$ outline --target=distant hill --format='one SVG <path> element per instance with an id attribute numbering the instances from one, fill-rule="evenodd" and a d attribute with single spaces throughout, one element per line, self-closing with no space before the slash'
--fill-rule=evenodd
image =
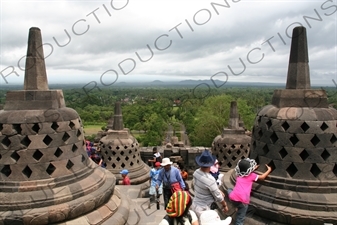
<path id="1" fill-rule="evenodd" d="M 150 83 L 154 84 L 158 83 L 161 84 L 165 82 L 159 80 L 155 80 Z"/>
<path id="2" fill-rule="evenodd" d="M 228 82 L 224 83 L 223 81 L 217 80 L 196 80 L 188 79 L 190 80 L 174 81 L 167 81 L 155 80 L 151 82 L 121 82 L 114 84 L 115 86 L 122 87 L 126 86 L 151 87 L 189 87 L 193 86 L 194 87 L 200 85 L 200 87 L 204 87 L 217 88 L 221 87 L 225 88 L 230 87 L 271 87 L 285 88 L 285 84 L 277 83 L 267 83 L 255 82 L 251 83 L 247 82 Z"/>
<path id="3" fill-rule="evenodd" d="M 255 86 L 267 86 L 280 87 L 284 87 L 285 85 L 286 84 L 276 83 L 271 83 L 253 82 L 228 82 L 224 83 L 224 81 L 218 80 L 195 80 L 189 79 L 191 80 L 185 80 L 179 81 L 179 84 L 188 85 L 196 85 L 205 84 L 216 87 L 225 86 L 250 86 L 248 87 Z"/>
<path id="4" fill-rule="evenodd" d="M 223 81 L 219 80 L 209 80 L 211 79 L 203 80 L 198 80 L 188 79 L 190 80 L 172 81 L 166 81 L 156 80 L 148 82 L 117 82 L 109 86 L 104 86 L 99 83 L 94 84 L 84 83 L 69 83 L 65 84 L 59 83 L 50 83 L 49 86 L 50 89 L 62 89 L 81 88 L 85 86 L 89 89 L 89 88 L 93 88 L 96 84 L 100 87 L 107 88 L 112 87 L 116 88 L 121 87 L 142 87 L 153 88 L 157 87 L 164 88 L 181 88 L 186 87 L 191 88 L 198 86 L 208 88 L 218 88 L 241 87 L 266 87 L 280 89 L 284 89 L 286 84 L 278 83 L 274 83 L 252 82 L 228 82 L 224 83 Z M 1 90 L 22 90 L 23 85 L 1 85 Z M 322 86 L 316 86 L 312 85 L 312 88 L 319 88 Z"/>
<path id="5" fill-rule="evenodd" d="M 87 87 L 87 89 L 93 88 L 95 84 L 102 88 L 106 87 L 107 88 L 113 87 L 115 88 L 122 87 L 146 87 L 153 88 L 157 87 L 166 88 L 180 88 L 187 87 L 189 88 L 198 86 L 203 87 L 217 88 L 240 87 L 265 87 L 281 89 L 285 89 L 285 83 L 275 83 L 253 82 L 226 82 L 219 80 L 212 80 L 208 79 L 203 80 L 199 80 L 187 79 L 189 80 L 173 81 L 167 81 L 155 80 L 147 82 L 117 82 L 109 86 L 104 86 L 98 82 L 76 83 L 68 83 L 64 84 L 60 83 L 49 83 L 49 89 L 61 89 L 65 90 L 67 89 Z M 7 84 L 5 85 L 0 85 L 1 90 L 23 90 L 23 84 Z M 326 85 L 312 85 L 311 88 L 331 87 Z"/>

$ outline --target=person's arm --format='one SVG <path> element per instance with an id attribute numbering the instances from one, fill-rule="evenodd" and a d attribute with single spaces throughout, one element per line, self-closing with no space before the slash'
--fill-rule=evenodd
<path id="1" fill-rule="evenodd" d="M 157 190 L 159 188 L 163 180 L 162 181 L 163 177 L 163 170 L 165 169 L 160 169 L 160 170 L 157 181 L 156 186 Z"/>
<path id="2" fill-rule="evenodd" d="M 261 175 L 258 175 L 258 180 L 259 180 L 263 181 L 271 172 L 272 171 L 271 167 L 266 164 L 265 164 L 267 168 L 267 171 Z"/>
<path id="3" fill-rule="evenodd" d="M 152 175 L 152 170 L 150 170 L 150 171 L 149 177 L 150 175 L 149 183 L 151 187 Z"/>
<path id="4" fill-rule="evenodd" d="M 228 207 L 226 202 L 225 199 L 221 202 L 221 204 L 223 208 L 224 213 L 228 212 Z"/>
<path id="5" fill-rule="evenodd" d="M 150 162 L 154 162 L 152 163 L 156 162 L 156 157 L 152 157 L 154 158 L 152 159 L 147 160 Z"/>
<path id="6" fill-rule="evenodd" d="M 223 193 L 218 187 L 216 183 L 215 179 L 212 178 L 212 181 L 209 182 L 208 187 L 209 190 L 212 194 L 215 202 L 223 203 L 224 199 L 224 195 Z"/>
<path id="7" fill-rule="evenodd" d="M 199 225 L 198 217 L 196 215 L 194 211 L 190 210 L 189 211 L 190 213 L 192 218 L 191 225 Z"/>
<path id="8" fill-rule="evenodd" d="M 220 192 L 220 194 L 222 197 L 222 200 L 218 201 L 222 206 L 223 208 L 223 212 L 226 213 L 228 212 L 228 208 L 227 204 L 225 200 L 225 195 L 218 187 L 217 189 L 219 190 L 213 192 L 216 193 Z M 214 195 L 213 195 L 216 200 L 216 198 L 220 199 L 219 198 L 221 199 L 221 197 L 220 196 Z"/>

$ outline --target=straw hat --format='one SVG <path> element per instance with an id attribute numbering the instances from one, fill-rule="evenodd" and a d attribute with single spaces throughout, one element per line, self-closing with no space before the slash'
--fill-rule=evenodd
<path id="1" fill-rule="evenodd" d="M 171 162 L 169 158 L 163 158 L 162 161 L 161 166 L 171 165 L 174 163 L 172 162 Z"/>

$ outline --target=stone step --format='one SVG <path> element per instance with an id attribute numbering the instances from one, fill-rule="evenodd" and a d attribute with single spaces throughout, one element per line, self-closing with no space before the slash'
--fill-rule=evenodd
<path id="1" fill-rule="evenodd" d="M 137 207 L 137 211 L 138 215 L 140 218 L 139 225 L 150 225 L 154 224 L 158 225 L 159 223 L 166 214 L 166 212 L 164 209 L 162 196 L 161 198 L 160 208 L 161 209 L 157 210 L 155 201 L 154 203 L 153 201 L 150 208 L 148 208 L 149 204 L 149 198 L 138 198 L 133 200 L 135 206 L 136 205 Z M 133 224 L 131 223 L 127 222 L 130 224 Z"/>

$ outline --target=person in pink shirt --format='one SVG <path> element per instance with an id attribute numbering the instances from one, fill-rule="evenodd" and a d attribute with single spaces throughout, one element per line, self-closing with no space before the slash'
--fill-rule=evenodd
<path id="1" fill-rule="evenodd" d="M 245 158 L 239 161 L 235 169 L 237 177 L 235 185 L 233 189 L 229 188 L 228 193 L 229 198 L 233 204 L 237 209 L 237 213 L 235 223 L 235 225 L 243 225 L 250 200 L 250 196 L 253 183 L 259 180 L 264 180 L 272 171 L 271 167 L 266 164 L 267 171 L 261 175 L 259 175 L 253 172 L 255 170 L 260 166 L 256 164 L 254 159 Z"/>

